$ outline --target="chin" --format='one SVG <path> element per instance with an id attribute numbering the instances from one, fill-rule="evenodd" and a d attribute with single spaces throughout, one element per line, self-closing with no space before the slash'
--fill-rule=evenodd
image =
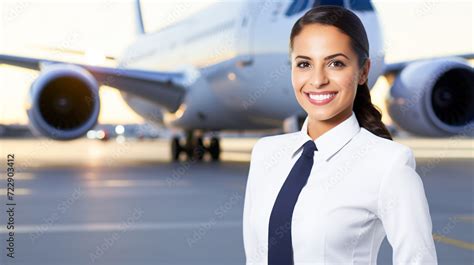
<path id="1" fill-rule="evenodd" d="M 337 112 L 333 111 L 335 110 L 318 109 L 313 107 L 310 111 L 307 111 L 308 115 L 311 119 L 315 119 L 321 121 L 323 121 L 328 120 L 337 115 Z"/>

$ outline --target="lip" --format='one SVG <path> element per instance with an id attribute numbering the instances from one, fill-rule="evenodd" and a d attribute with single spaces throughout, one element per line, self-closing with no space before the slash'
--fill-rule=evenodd
<path id="1" fill-rule="evenodd" d="M 327 99 L 323 100 L 315 100 L 309 97 L 309 95 L 311 93 L 306 92 L 304 92 L 305 95 L 309 102 L 312 104 L 320 106 L 328 104 L 330 102 L 337 96 L 338 92 L 339 91 L 326 91 L 322 92 L 311 92 L 312 95 L 313 94 L 319 95 L 324 94 L 331 94 L 335 93 L 336 95 Z"/>

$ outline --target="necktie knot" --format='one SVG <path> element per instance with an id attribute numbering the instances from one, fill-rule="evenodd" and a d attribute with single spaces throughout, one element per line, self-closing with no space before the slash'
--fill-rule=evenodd
<path id="1" fill-rule="evenodd" d="M 303 146 L 303 153 L 302 155 L 309 157 L 313 157 L 314 155 L 314 151 L 318 150 L 313 140 L 308 140 Z"/>

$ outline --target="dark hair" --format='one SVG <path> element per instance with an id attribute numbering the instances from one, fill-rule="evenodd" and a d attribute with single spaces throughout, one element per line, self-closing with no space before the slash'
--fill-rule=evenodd
<path id="1" fill-rule="evenodd" d="M 343 7 L 332 5 L 321 5 L 311 9 L 295 22 L 291 31 L 289 48 L 291 53 L 293 49 L 293 43 L 294 37 L 300 33 L 305 25 L 319 23 L 319 24 L 335 26 L 341 31 L 350 37 L 351 41 L 351 46 L 358 58 L 358 64 L 361 69 L 369 55 L 369 41 L 364 26 L 358 17 L 351 11 Z M 378 136 L 392 140 L 392 136 L 381 119 L 382 115 L 376 106 L 372 104 L 369 88 L 366 81 L 363 85 L 358 85 L 353 108 L 360 126 L 364 128 Z"/>

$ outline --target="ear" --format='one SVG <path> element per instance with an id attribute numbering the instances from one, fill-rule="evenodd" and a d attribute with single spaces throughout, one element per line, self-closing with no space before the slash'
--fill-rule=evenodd
<path id="1" fill-rule="evenodd" d="M 360 72 L 359 81 L 359 85 L 361 85 L 365 83 L 367 81 L 370 69 L 371 62 L 369 58 L 367 58 Z"/>

